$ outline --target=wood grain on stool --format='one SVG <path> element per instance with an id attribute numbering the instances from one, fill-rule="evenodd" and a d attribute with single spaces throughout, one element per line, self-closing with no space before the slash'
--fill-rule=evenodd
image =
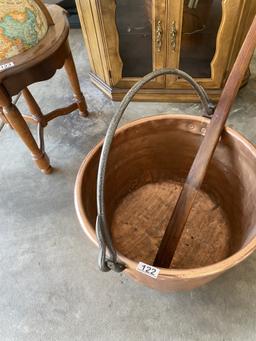
<path id="1" fill-rule="evenodd" d="M 44 173 L 49 174 L 51 171 L 51 167 L 47 155 L 40 150 L 33 136 L 30 131 L 28 126 L 26 122 L 16 106 L 11 102 L 11 98 L 7 95 L 2 87 L 0 87 L 0 98 L 1 104 L 3 108 L 3 113 L 7 119 L 7 120 L 15 130 L 22 140 L 26 145 L 32 153 L 32 157 L 38 166 Z"/>
<path id="2" fill-rule="evenodd" d="M 44 12 L 49 26 L 47 33 L 43 39 L 37 45 L 21 54 L 15 56 L 9 59 L 2 60 L 1 63 L 13 62 L 13 67 L 0 72 L 0 106 L 2 109 L 0 116 L 4 121 L 12 126 L 31 152 L 35 162 L 42 172 L 49 173 L 52 169 L 44 149 L 44 129 L 50 120 L 60 116 L 66 115 L 79 108 L 81 116 L 87 116 L 87 108 L 84 96 L 81 91 L 76 70 L 68 40 L 69 27 L 65 12 L 61 7 L 54 5 L 48 6 L 49 13 L 40 0 L 35 0 Z M 49 113 L 44 114 L 28 88 L 30 84 L 51 78 L 55 74 L 56 70 L 62 68 L 64 65 L 74 94 L 74 102 L 67 106 L 53 110 Z M 16 106 L 12 104 L 12 97 L 21 91 L 24 96 L 31 114 L 22 116 Z M 38 128 L 39 147 L 32 135 L 26 122 L 37 124 Z M 49 96 L 53 95 L 49 90 Z"/>
<path id="3" fill-rule="evenodd" d="M 86 103 L 82 92 L 81 92 L 78 78 L 72 54 L 70 53 L 65 62 L 64 66 L 67 74 L 69 78 L 70 83 L 74 93 L 74 97 L 77 102 L 78 107 L 81 115 L 84 116 L 88 116 Z"/>

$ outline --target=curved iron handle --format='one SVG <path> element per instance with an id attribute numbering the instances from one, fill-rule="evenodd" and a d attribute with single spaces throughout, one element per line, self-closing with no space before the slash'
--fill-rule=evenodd
<path id="1" fill-rule="evenodd" d="M 176 75 L 186 80 L 192 86 L 199 96 L 204 110 L 204 116 L 212 116 L 214 107 L 210 101 L 205 91 L 193 78 L 183 71 L 176 69 L 166 68 L 168 69 L 159 69 L 148 74 L 135 84 L 133 86 L 127 93 L 123 99 L 117 112 L 112 118 L 103 143 L 99 164 L 97 180 L 97 210 L 96 233 L 99 245 L 100 252 L 99 253 L 98 264 L 101 271 L 106 272 L 112 270 L 119 272 L 123 271 L 126 265 L 117 260 L 117 253 L 113 246 L 109 230 L 107 226 L 106 219 L 104 201 L 104 190 L 105 176 L 108 157 L 112 141 L 116 130 L 123 114 L 128 105 L 137 92 L 147 83 L 158 76 L 165 75 Z M 107 255 L 107 250 L 108 252 L 108 258 Z"/>

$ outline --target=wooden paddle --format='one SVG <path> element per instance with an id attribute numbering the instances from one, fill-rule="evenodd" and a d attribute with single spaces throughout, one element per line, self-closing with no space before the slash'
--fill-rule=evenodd
<path id="1" fill-rule="evenodd" d="M 167 227 L 163 237 L 155 259 L 153 264 L 156 266 L 169 268 L 186 223 L 189 214 L 197 193 L 201 186 L 205 177 L 208 166 L 217 145 L 230 111 L 232 105 L 235 99 L 244 76 L 248 68 L 256 46 L 256 15 L 247 35 L 223 90 L 219 101 L 208 127 L 204 138 L 200 146 L 197 154 L 192 165 Z"/>

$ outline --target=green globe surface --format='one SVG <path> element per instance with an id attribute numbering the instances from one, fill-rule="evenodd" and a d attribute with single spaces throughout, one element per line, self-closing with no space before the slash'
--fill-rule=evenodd
<path id="1" fill-rule="evenodd" d="M 7 59 L 19 54 L 38 44 L 40 40 L 44 37 L 48 29 L 47 21 L 44 14 L 35 1 L 29 0 L 0 0 L 0 60 Z"/>

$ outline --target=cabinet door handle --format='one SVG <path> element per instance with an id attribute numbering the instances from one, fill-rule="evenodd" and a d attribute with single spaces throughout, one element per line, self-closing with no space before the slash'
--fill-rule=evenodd
<path id="1" fill-rule="evenodd" d="M 157 21 L 156 32 L 156 42 L 157 52 L 160 52 L 161 51 L 162 43 L 162 35 L 163 31 L 162 29 L 161 20 L 159 20 Z"/>
<path id="2" fill-rule="evenodd" d="M 172 50 L 173 51 L 177 50 L 176 49 L 176 42 L 177 34 L 176 23 L 174 20 L 171 25 L 170 34 L 170 42 Z"/>

